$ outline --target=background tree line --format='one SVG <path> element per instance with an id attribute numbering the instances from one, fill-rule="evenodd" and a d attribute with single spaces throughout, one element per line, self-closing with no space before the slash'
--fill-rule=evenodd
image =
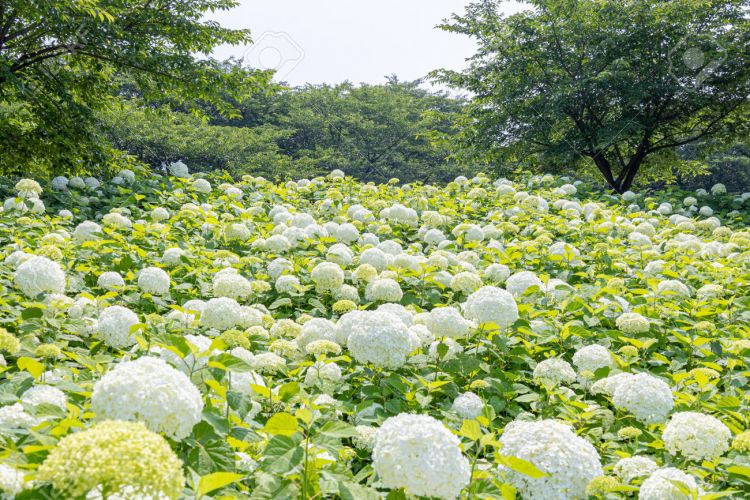
<path id="1" fill-rule="evenodd" d="M 509 176 L 518 171 L 568 173 L 602 182 L 618 193 L 639 186 L 721 181 L 734 189 L 748 189 L 748 96 L 750 92 L 750 0 L 529 0 L 527 10 L 508 16 L 501 14 L 501 0 L 478 0 L 443 24 L 440 28 L 477 39 L 478 50 L 464 71 L 437 70 L 430 77 L 470 97 L 465 99 L 426 90 L 422 82 L 402 82 L 391 76 L 383 85 L 310 85 L 293 89 L 273 81 L 273 73 L 245 67 L 240 60 L 218 61 L 209 56 L 217 45 L 251 43 L 249 31 L 227 29 L 205 19 L 208 13 L 237 5 L 231 0 L 0 0 L 0 174 L 46 176 L 62 173 L 107 174 L 125 160 L 139 160 L 155 168 L 176 160 L 186 161 L 193 170 L 225 169 L 234 174 L 252 173 L 281 178 L 312 176 L 339 168 L 363 180 L 441 181 L 479 171 Z"/>

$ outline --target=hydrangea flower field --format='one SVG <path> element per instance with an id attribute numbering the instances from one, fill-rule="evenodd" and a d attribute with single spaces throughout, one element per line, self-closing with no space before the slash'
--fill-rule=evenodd
<path id="1" fill-rule="evenodd" d="M 167 499 L 179 498 L 512 499 L 634 498 L 656 500 L 750 496 L 750 396 L 747 391 L 750 356 L 750 231 L 747 227 L 750 194 L 732 194 L 719 184 L 709 191 L 611 195 L 563 178 L 535 176 L 519 181 L 461 177 L 445 186 L 359 183 L 336 170 L 326 177 L 279 184 L 248 175 L 237 181 L 223 174 L 190 174 L 185 164 L 175 163 L 167 175 L 122 173 L 109 180 L 58 177 L 45 186 L 27 178 L 17 183 L 0 216 L 0 301 L 0 489 L 5 498 Z"/>

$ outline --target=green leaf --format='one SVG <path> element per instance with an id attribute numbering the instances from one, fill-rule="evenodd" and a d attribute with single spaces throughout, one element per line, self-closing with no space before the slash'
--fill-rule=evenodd
<path id="1" fill-rule="evenodd" d="M 26 357 L 20 357 L 17 361 L 17 365 L 20 370 L 24 370 L 30 373 L 35 379 L 39 379 L 46 367 L 41 363 L 32 358 Z"/>
<path id="2" fill-rule="evenodd" d="M 299 427 L 297 418 L 287 413 L 277 413 L 270 418 L 266 423 L 264 427 L 265 431 L 271 434 L 278 435 L 290 436 L 294 434 L 298 431 Z"/>
<path id="3" fill-rule="evenodd" d="M 201 497 L 212 491 L 222 488 L 237 481 L 241 480 L 245 476 L 242 474 L 227 472 L 218 472 L 210 474 L 204 476 L 200 479 L 197 491 L 197 496 Z"/>
<path id="4" fill-rule="evenodd" d="M 321 427 L 320 433 L 330 437 L 339 438 L 356 437 L 358 434 L 354 427 L 344 422 L 338 421 L 330 421 Z"/>
<path id="5" fill-rule="evenodd" d="M 464 420 L 461 427 L 458 434 L 473 441 L 478 440 L 481 436 L 481 428 L 479 424 L 476 420 Z"/>
<path id="6" fill-rule="evenodd" d="M 738 475 L 744 476 L 750 478 L 750 466 L 734 465 L 726 468 L 727 472 Z"/>
<path id="7" fill-rule="evenodd" d="M 21 317 L 26 320 L 43 317 L 43 310 L 38 307 L 30 307 L 22 310 Z"/>
<path id="8" fill-rule="evenodd" d="M 501 455 L 497 455 L 497 462 L 515 471 L 535 479 L 548 476 L 548 474 L 540 470 L 532 463 L 526 460 L 517 457 Z"/>
<path id="9" fill-rule="evenodd" d="M 299 445 L 300 441 L 284 435 L 277 435 L 272 438 L 267 445 L 264 451 L 264 460 L 262 466 L 263 470 L 274 473 L 282 474 L 288 472 L 301 463 L 304 455 L 304 449 Z"/>
<path id="10" fill-rule="evenodd" d="M 339 487 L 339 493 L 342 500 L 374 500 L 382 498 L 380 494 L 375 490 L 366 486 L 347 481 L 339 481 L 338 485 Z"/>

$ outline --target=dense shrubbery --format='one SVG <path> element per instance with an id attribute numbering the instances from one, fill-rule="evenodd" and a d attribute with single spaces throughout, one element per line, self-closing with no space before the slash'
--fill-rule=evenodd
<path id="1" fill-rule="evenodd" d="M 170 164 L 168 176 L 124 171 L 108 180 L 57 177 L 44 187 L 28 178 L 14 185 L 0 215 L 2 312 L 0 340 L 0 439 L 4 447 L 0 490 L 15 498 L 66 497 L 362 498 L 453 497 L 480 498 L 592 498 L 688 499 L 699 493 L 745 492 L 750 488 L 750 428 L 746 382 L 750 350 L 748 195 L 730 194 L 720 184 L 707 191 L 611 196 L 570 180 L 535 176 L 519 182 L 460 177 L 444 186 L 413 184 L 362 184 L 336 170 L 326 177 L 276 184 L 252 175 L 236 180 L 221 172 L 191 175 L 184 164 Z"/>

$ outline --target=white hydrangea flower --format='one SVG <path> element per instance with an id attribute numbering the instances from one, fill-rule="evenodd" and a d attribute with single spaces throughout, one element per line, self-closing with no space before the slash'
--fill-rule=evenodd
<path id="1" fill-rule="evenodd" d="M 536 275 L 536 274 L 530 271 L 522 271 L 514 274 L 507 278 L 505 285 L 507 291 L 517 298 L 524 294 L 528 289 L 535 286 L 541 289 L 543 285 L 540 279 Z"/>
<path id="2" fill-rule="evenodd" d="M 502 289 L 491 286 L 485 286 L 470 295 L 464 304 L 464 312 L 467 319 L 475 321 L 478 324 L 494 324 L 503 329 L 512 325 L 519 317 L 517 305 L 512 295 L 508 292 Z"/>
<path id="3" fill-rule="evenodd" d="M 168 293 L 170 288 L 170 276 L 163 270 L 156 267 L 147 267 L 139 271 L 137 282 L 139 287 L 144 293 L 148 293 L 156 295 L 163 295 Z"/>
<path id="4" fill-rule="evenodd" d="M 371 363 L 377 367 L 382 367 L 390 369 L 397 369 L 405 363 L 408 355 L 412 350 L 408 328 L 398 317 L 392 314 L 383 312 L 365 312 L 357 316 L 357 322 L 351 326 L 351 332 L 348 336 L 347 345 L 349 350 L 356 361 L 360 363 Z"/>
<path id="5" fill-rule="evenodd" d="M 139 319 L 136 313 L 125 307 L 117 305 L 106 307 L 100 314 L 96 327 L 97 334 L 109 347 L 121 349 L 130 346 L 136 343 L 133 333 L 130 331 L 132 326 L 139 323 Z"/>
<path id="6" fill-rule="evenodd" d="M 657 288 L 657 293 L 660 295 L 665 295 L 669 294 L 674 295 L 688 297 L 691 295 L 690 289 L 684 284 L 678 280 L 665 280 L 658 283 Z"/>
<path id="7" fill-rule="evenodd" d="M 243 311 L 241 306 L 236 300 L 226 297 L 211 298 L 206 304 L 200 318 L 200 325 L 222 331 L 231 328 L 240 324 Z"/>
<path id="8" fill-rule="evenodd" d="M 673 455 L 681 454 L 685 457 L 693 460 L 712 459 L 720 456 L 728 450 L 731 437 L 731 433 L 727 426 L 713 416 L 695 412 L 680 412 L 673 415 L 665 427 L 662 437 L 666 448 Z"/>
<path id="9" fill-rule="evenodd" d="M 399 284 L 394 279 L 386 278 L 380 278 L 368 283 L 365 292 L 365 297 L 367 301 L 397 302 L 401 300 L 403 296 L 403 293 Z"/>
<path id="10" fill-rule="evenodd" d="M 0 464 L 0 492 L 2 492 L 4 498 L 8 498 L 11 499 L 23 491 L 25 484 L 24 475 L 25 477 L 25 472 L 15 469 L 9 465 L 5 464 Z"/>
<path id="11" fill-rule="evenodd" d="M 373 467 L 384 487 L 395 489 L 403 488 L 412 495 L 451 499 L 456 498 L 469 483 L 471 474 L 468 460 L 463 455 L 459 446 L 459 440 L 439 421 L 427 415 L 400 414 L 386 420 L 376 433 L 373 451 Z"/>
<path id="12" fill-rule="evenodd" d="M 565 499 L 586 498 L 586 487 L 593 478 L 604 474 L 599 455 L 594 447 L 586 440 L 577 436 L 569 426 L 554 420 L 542 420 L 540 421 L 513 421 L 506 426 L 500 440 L 503 444 L 502 454 L 527 460 L 549 475 L 539 478 L 535 478 L 504 468 L 510 483 L 517 488 L 522 498 L 545 499 Z"/>
<path id="13" fill-rule="evenodd" d="M 629 377 L 625 377 L 615 386 L 612 396 L 614 405 L 631 413 L 638 421 L 648 424 L 664 422 L 674 406 L 673 397 L 670 387 L 663 381 L 649 374 L 639 373 Z"/>
<path id="14" fill-rule="evenodd" d="M 607 367 L 614 368 L 614 360 L 608 349 L 603 346 L 596 344 L 592 344 L 581 348 L 574 354 L 572 359 L 574 364 L 580 373 L 585 372 L 594 372 L 601 368 Z"/>
<path id="15" fill-rule="evenodd" d="M 75 242 L 80 243 L 87 241 L 93 241 L 97 239 L 102 232 L 102 227 L 98 224 L 92 221 L 84 221 L 77 225 L 73 232 L 73 238 Z"/>
<path id="16" fill-rule="evenodd" d="M 37 256 L 28 259 L 19 265 L 14 274 L 14 284 L 28 297 L 33 298 L 43 293 L 53 293 L 60 294 L 64 293 L 66 282 L 65 274 L 59 264 L 45 257 Z"/>
<path id="17" fill-rule="evenodd" d="M 552 357 L 544 360 L 537 364 L 533 371 L 533 375 L 534 379 L 544 384 L 552 387 L 573 382 L 576 380 L 576 374 L 571 365 L 566 361 L 559 358 Z"/>
<path id="18" fill-rule="evenodd" d="M 114 290 L 120 287 L 126 286 L 122 276 L 118 272 L 114 271 L 108 271 L 101 274 L 97 279 L 97 285 L 102 288 L 109 290 Z"/>
<path id="19" fill-rule="evenodd" d="M 456 397 L 452 405 L 452 410 L 456 412 L 462 419 L 473 419 L 482 414 L 484 407 L 484 403 L 481 398 L 472 392 L 465 392 Z"/>
<path id="20" fill-rule="evenodd" d="M 20 403 L 16 403 L 14 404 L 0 407 L 0 427 L 13 428 L 22 428 L 27 429 L 35 426 L 40 423 L 40 420 L 34 417 L 25 411 L 24 406 Z"/>
<path id="21" fill-rule="evenodd" d="M 616 463 L 613 470 L 614 474 L 621 478 L 625 483 L 629 483 L 637 478 L 646 477 L 659 468 L 657 464 L 650 458 L 643 456 L 632 456 L 634 457 L 623 458 Z"/>
<path id="22" fill-rule="evenodd" d="M 460 312 L 454 307 L 449 306 L 432 309 L 427 317 L 425 325 L 435 337 L 446 337 L 457 338 L 466 337 L 470 330 L 470 323 L 464 319 Z"/>
<path id="23" fill-rule="evenodd" d="M 25 391 L 21 396 L 21 401 L 24 407 L 35 407 L 41 404 L 47 404 L 55 406 L 63 410 L 66 410 L 67 398 L 64 392 L 57 388 L 47 385 L 36 385 Z"/>
<path id="24" fill-rule="evenodd" d="M 212 187 L 209 181 L 202 179 L 195 179 L 192 183 L 192 189 L 196 192 L 204 194 L 208 194 L 212 192 Z"/>
<path id="25" fill-rule="evenodd" d="M 345 276 L 343 271 L 338 264 L 330 262 L 323 262 L 317 265 L 316 265 L 311 274 L 311 278 L 315 284 L 317 289 L 321 291 L 335 291 L 343 285 Z"/>
<path id="26" fill-rule="evenodd" d="M 249 297 L 253 292 L 252 286 L 249 280 L 231 268 L 215 273 L 212 283 L 212 289 L 214 297 L 226 297 L 237 300 Z"/>
<path id="27" fill-rule="evenodd" d="M 92 409 L 99 418 L 127 421 L 141 421 L 152 431 L 165 434 L 174 440 L 182 440 L 190 434 L 194 425 L 200 421 L 203 405 L 201 394 L 186 375 L 172 367 L 159 358 L 143 357 L 133 361 L 121 362 L 94 384 L 92 396 Z"/>
<path id="28" fill-rule="evenodd" d="M 615 322 L 618 329 L 624 333 L 629 334 L 639 334 L 648 332 L 650 328 L 650 321 L 639 313 L 626 312 L 617 317 L 616 322 Z"/>
<path id="29" fill-rule="evenodd" d="M 693 477 L 675 468 L 670 467 L 655 470 L 643 483 L 640 488 L 638 498 L 640 500 L 689 500 L 697 497 L 700 493 L 699 487 Z M 680 483 L 697 496 L 687 495 L 681 492 L 675 482 Z"/>

